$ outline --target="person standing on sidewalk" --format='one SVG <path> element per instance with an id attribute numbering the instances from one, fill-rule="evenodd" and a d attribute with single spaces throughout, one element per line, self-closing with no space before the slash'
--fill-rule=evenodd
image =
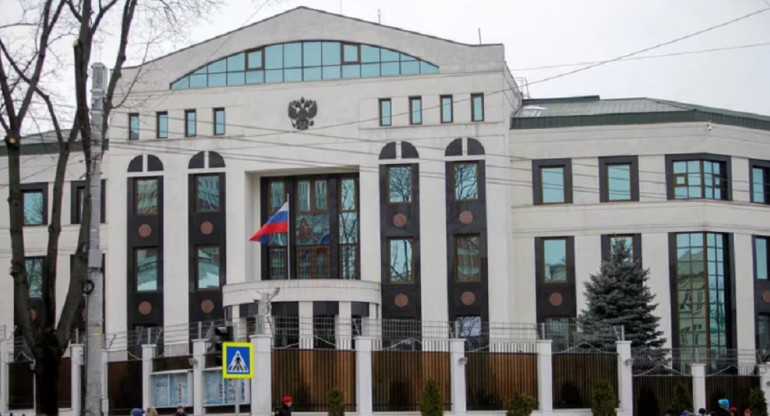
<path id="1" fill-rule="evenodd" d="M 275 416 L 291 416 L 292 397 L 290 396 L 284 396 L 282 405 L 275 411 Z"/>

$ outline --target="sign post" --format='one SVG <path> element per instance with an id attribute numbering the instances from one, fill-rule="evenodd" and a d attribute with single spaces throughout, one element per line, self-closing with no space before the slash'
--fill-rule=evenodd
<path id="1" fill-rule="evenodd" d="M 224 380 L 233 379 L 235 386 L 235 416 L 240 415 L 240 395 L 244 388 L 244 380 L 253 378 L 254 374 L 253 361 L 253 344 L 244 342 L 226 342 L 222 344 L 223 348 L 223 354 L 222 376 Z"/>

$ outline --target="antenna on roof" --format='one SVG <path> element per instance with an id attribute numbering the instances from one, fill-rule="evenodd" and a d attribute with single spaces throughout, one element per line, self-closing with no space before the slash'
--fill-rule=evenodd
<path id="1" fill-rule="evenodd" d="M 478 29 L 478 33 L 479 43 L 481 46 L 482 42 L 481 29 L 479 28 Z"/>

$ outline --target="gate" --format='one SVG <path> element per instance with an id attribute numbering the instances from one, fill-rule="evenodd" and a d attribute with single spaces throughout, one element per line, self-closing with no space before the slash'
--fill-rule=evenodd
<path id="1" fill-rule="evenodd" d="M 618 385 L 617 354 L 613 351 L 606 351 L 585 345 L 552 354 L 553 374 L 553 409 L 577 409 L 590 408 L 595 384 L 602 380 L 609 382 L 612 387 L 617 398 Z"/>

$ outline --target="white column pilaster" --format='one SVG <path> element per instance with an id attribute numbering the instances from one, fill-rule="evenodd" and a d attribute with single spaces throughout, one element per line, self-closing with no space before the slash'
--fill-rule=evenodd
<path id="1" fill-rule="evenodd" d="M 203 415 L 205 413 L 205 409 L 203 405 L 204 389 L 203 370 L 205 366 L 205 355 L 207 347 L 207 340 L 203 339 L 193 340 L 193 357 L 194 361 L 193 372 L 193 384 L 191 390 L 193 397 L 193 414 L 197 416 Z"/>
<path id="2" fill-rule="evenodd" d="M 152 390 L 151 375 L 153 371 L 153 359 L 155 356 L 155 346 L 153 343 L 148 345 L 142 345 L 142 408 L 145 409 L 152 406 Z"/>
<path id="3" fill-rule="evenodd" d="M 337 349 L 344 350 L 348 350 L 352 349 L 352 307 L 351 302 L 339 302 L 339 310 L 338 314 L 335 318 L 335 327 L 336 343 Z"/>
<path id="4" fill-rule="evenodd" d="M 633 416 L 633 366 L 631 350 L 631 341 L 616 341 L 617 358 L 618 384 L 619 416 Z"/>
<path id="5" fill-rule="evenodd" d="M 696 411 L 701 408 L 707 408 L 705 372 L 705 364 L 699 363 L 694 363 L 690 365 L 692 378 L 692 390 L 693 410 Z"/>
<path id="6" fill-rule="evenodd" d="M 81 344 L 71 344 L 70 347 L 71 369 L 71 397 L 72 415 L 80 415 L 82 408 L 82 397 L 80 393 L 81 391 L 83 382 L 81 369 L 83 362 L 84 346 Z"/>
<path id="7" fill-rule="evenodd" d="M 537 340 L 537 374 L 539 411 L 541 416 L 551 416 L 553 413 L 553 401 L 552 380 L 553 376 L 552 365 L 552 340 Z"/>
<path id="8" fill-rule="evenodd" d="M 255 335 L 250 337 L 254 350 L 253 364 L 255 371 L 254 377 L 251 381 L 251 416 L 272 416 L 272 383 L 271 379 L 272 369 L 271 367 L 272 339 L 269 335 Z"/>
<path id="9" fill-rule="evenodd" d="M 452 411 L 455 416 L 464 416 L 467 410 L 466 401 L 466 388 L 465 367 L 467 363 L 467 359 L 465 355 L 465 340 L 454 338 L 449 340 L 450 358 L 450 373 L 451 389 Z"/>
<path id="10" fill-rule="evenodd" d="M 299 325 L 300 345 L 300 349 L 313 349 L 314 344 L 313 311 L 313 301 L 304 301 L 299 303 Z"/>
<path id="11" fill-rule="evenodd" d="M 372 361 L 373 339 L 368 337 L 356 337 L 356 393 L 357 411 L 360 416 L 373 416 L 372 376 Z"/>

